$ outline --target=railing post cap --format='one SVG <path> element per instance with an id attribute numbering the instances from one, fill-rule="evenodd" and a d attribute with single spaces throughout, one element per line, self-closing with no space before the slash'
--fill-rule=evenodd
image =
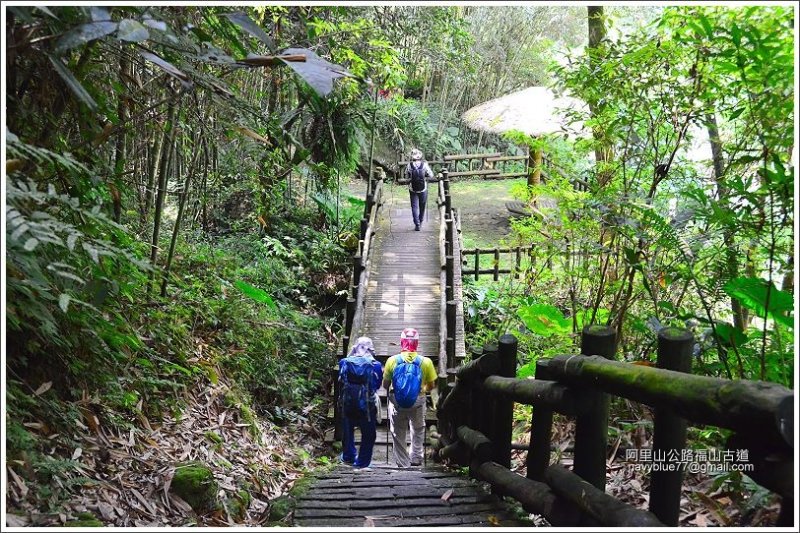
<path id="1" fill-rule="evenodd" d="M 666 327 L 659 330 L 658 335 L 659 340 L 663 340 L 673 342 L 688 342 L 693 340 L 694 336 L 690 330 L 676 327 Z"/>
<path id="2" fill-rule="evenodd" d="M 500 345 L 501 344 L 508 345 L 515 345 L 518 343 L 518 339 L 513 334 L 507 333 L 501 336 L 499 340 Z"/>
<path id="3" fill-rule="evenodd" d="M 616 335 L 616 331 L 612 328 L 607 326 L 595 324 L 593 325 L 587 325 L 583 327 L 582 334 L 587 335 L 595 337 L 612 337 Z"/>

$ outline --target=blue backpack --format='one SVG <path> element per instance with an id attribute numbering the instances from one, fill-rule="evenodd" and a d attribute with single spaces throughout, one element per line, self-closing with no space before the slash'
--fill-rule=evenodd
<path id="1" fill-rule="evenodd" d="M 402 408 L 408 408 L 414 405 L 421 390 L 422 382 L 422 371 L 421 369 L 422 359 L 418 354 L 410 364 L 405 360 L 402 354 L 398 354 L 392 377 L 392 383 L 397 404 Z"/>
<path id="2" fill-rule="evenodd" d="M 344 414 L 352 419 L 365 415 L 370 419 L 370 406 L 374 401 L 374 392 L 372 383 L 373 365 L 373 359 L 362 356 L 349 356 L 344 359 L 339 371 L 339 380 L 341 384 L 340 406 Z"/>

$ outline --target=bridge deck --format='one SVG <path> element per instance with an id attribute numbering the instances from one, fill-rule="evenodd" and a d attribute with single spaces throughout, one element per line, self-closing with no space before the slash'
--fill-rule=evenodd
<path id="1" fill-rule="evenodd" d="M 305 527 L 337 527 L 457 526 L 461 527 L 520 526 L 526 525 L 516 518 L 514 512 L 503 502 L 483 489 L 481 485 L 469 479 L 449 473 L 438 467 L 400 469 L 384 466 L 361 470 L 343 466 L 316 480 L 307 492 L 299 497 L 294 515 L 294 525 Z"/>
<path id="2" fill-rule="evenodd" d="M 399 335 L 405 327 L 415 327 L 420 333 L 419 352 L 437 362 L 439 354 L 440 306 L 441 292 L 438 236 L 439 232 L 439 218 L 436 206 L 436 184 L 430 184 L 428 203 L 424 221 L 419 232 L 414 230 L 408 193 L 404 186 L 387 186 L 377 224 L 365 302 L 364 321 L 361 332 L 354 332 L 353 338 L 364 335 L 372 338 L 378 356 L 382 363 L 390 356 L 399 352 Z"/>

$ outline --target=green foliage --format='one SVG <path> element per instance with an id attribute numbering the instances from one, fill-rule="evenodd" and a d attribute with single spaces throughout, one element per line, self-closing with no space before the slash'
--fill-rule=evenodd
<path id="1" fill-rule="evenodd" d="M 517 311 L 517 315 L 531 332 L 545 337 L 553 335 L 563 334 L 571 331 L 571 323 L 563 317 L 561 312 L 554 306 L 546 304 L 531 304 L 520 307 Z"/>
<path id="2" fill-rule="evenodd" d="M 794 325 L 794 319 L 792 315 L 794 308 L 793 296 L 787 292 L 778 290 L 774 285 L 760 278 L 753 278 L 739 277 L 726 282 L 723 288 L 726 293 L 740 301 L 743 306 L 756 312 L 756 316 L 772 318 L 791 329 Z"/>
<path id="3" fill-rule="evenodd" d="M 276 306 L 272 298 L 263 290 L 248 284 L 242 281 L 236 281 L 235 284 L 246 296 L 258 302 L 266 304 L 271 310 L 276 310 Z"/>

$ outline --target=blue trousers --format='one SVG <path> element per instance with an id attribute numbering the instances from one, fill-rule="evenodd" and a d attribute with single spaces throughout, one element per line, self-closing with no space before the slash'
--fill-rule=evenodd
<path id="1" fill-rule="evenodd" d="M 351 463 L 356 467 L 368 467 L 371 462 L 376 435 L 376 411 L 373 404 L 370 408 L 370 414 L 369 418 L 365 415 L 354 418 L 343 416 L 343 426 L 342 459 L 344 462 Z M 361 430 L 361 441 L 357 457 L 356 452 L 354 433 L 356 426 Z"/>
<path id="2" fill-rule="evenodd" d="M 428 194 L 427 188 L 424 192 L 418 192 L 410 191 L 410 199 L 413 219 L 415 226 L 419 226 L 423 222 Z"/>

